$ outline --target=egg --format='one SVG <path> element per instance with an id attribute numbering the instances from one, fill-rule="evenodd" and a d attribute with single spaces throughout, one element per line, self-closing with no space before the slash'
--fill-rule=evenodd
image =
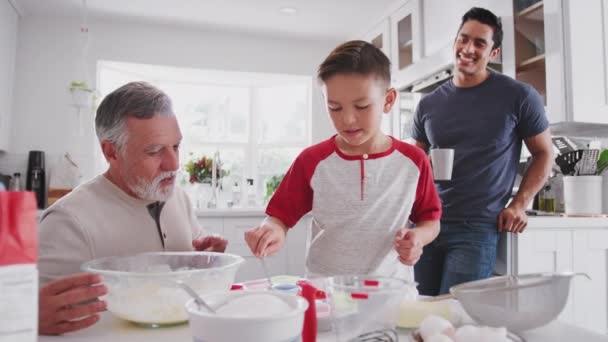
<path id="1" fill-rule="evenodd" d="M 454 338 L 455 342 L 509 342 L 510 340 L 507 336 L 507 332 L 505 328 L 479 327 L 474 326 L 470 325 L 466 325 L 457 329 L 455 333 Z"/>

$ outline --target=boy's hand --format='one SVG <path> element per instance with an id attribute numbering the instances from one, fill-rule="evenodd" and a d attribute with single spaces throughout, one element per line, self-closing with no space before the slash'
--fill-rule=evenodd
<path id="1" fill-rule="evenodd" d="M 286 228 L 280 221 L 270 218 L 264 220 L 261 225 L 245 232 L 244 237 L 253 254 L 257 257 L 263 257 L 274 254 L 283 246 L 286 236 Z"/>
<path id="2" fill-rule="evenodd" d="M 403 228 L 398 230 L 395 237 L 395 249 L 398 253 L 400 262 L 404 264 L 409 266 L 413 266 L 419 259 L 422 254 L 424 244 L 416 229 L 411 229 Z"/>
<path id="3" fill-rule="evenodd" d="M 198 251 L 221 252 L 224 252 L 228 243 L 228 241 L 222 237 L 218 235 L 210 235 L 205 237 L 197 239 L 192 241 L 192 245 L 195 250 Z"/>

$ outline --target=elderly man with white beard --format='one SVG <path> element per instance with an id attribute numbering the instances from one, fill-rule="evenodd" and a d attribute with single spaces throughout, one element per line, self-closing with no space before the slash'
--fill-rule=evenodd
<path id="1" fill-rule="evenodd" d="M 147 83 L 133 82 L 120 87 L 105 97 L 98 108 L 95 120 L 96 132 L 104 155 L 110 166 L 107 171 L 75 189 L 44 212 L 40 221 L 39 267 L 41 288 L 39 294 L 39 334 L 60 334 L 88 327 L 99 320 L 99 313 L 107 308 L 104 300 L 94 300 L 108 292 L 99 277 L 93 274 L 79 273 L 82 262 L 103 257 L 129 255 L 146 252 L 179 251 L 224 251 L 228 242 L 221 237 L 207 234 L 199 227 L 188 197 L 183 190 L 174 186 L 176 173 L 179 166 L 179 147 L 182 137 L 169 97 L 162 91 Z"/>

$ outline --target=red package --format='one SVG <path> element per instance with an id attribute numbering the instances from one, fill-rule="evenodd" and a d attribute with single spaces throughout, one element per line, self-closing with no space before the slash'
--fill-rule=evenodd
<path id="1" fill-rule="evenodd" d="M 0 191 L 0 266 L 19 264 L 31 264 L 37 262 L 37 218 L 36 220 L 37 206 L 35 196 L 33 192 L 18 191 L 12 192 Z"/>

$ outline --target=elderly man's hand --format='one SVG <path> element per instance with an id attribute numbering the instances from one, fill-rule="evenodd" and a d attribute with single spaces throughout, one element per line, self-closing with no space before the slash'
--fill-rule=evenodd
<path id="1" fill-rule="evenodd" d="M 192 245 L 196 251 L 225 252 L 228 242 L 228 241 L 222 237 L 217 235 L 210 235 L 203 238 L 200 238 L 192 241 Z"/>
<path id="2" fill-rule="evenodd" d="M 81 273 L 56 280 L 42 287 L 39 292 L 39 333 L 43 335 L 57 335 L 82 329 L 90 326 L 97 322 L 100 318 L 99 313 L 106 310 L 106 302 L 101 300 L 97 300 L 97 298 L 107 293 L 107 287 L 101 284 L 101 277 L 97 275 L 85 273 Z"/>

